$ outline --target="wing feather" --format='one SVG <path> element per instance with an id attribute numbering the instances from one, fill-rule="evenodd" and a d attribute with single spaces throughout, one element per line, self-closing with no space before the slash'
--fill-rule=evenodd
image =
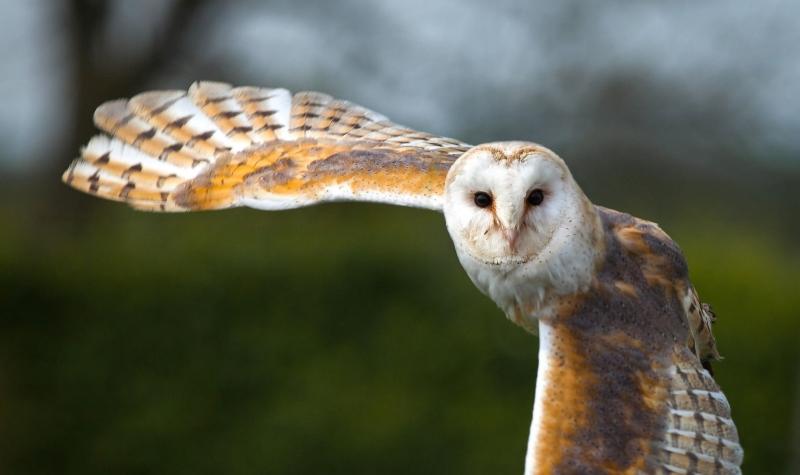
<path id="1" fill-rule="evenodd" d="M 731 417 L 730 405 L 709 372 L 701 367 L 688 348 L 676 353 L 675 365 L 672 369 L 671 387 L 667 401 L 668 411 L 664 439 L 658 444 L 659 449 L 654 455 L 655 462 L 667 473 L 706 473 L 739 474 L 744 452 L 739 442 L 737 429 Z"/>
<path id="2" fill-rule="evenodd" d="M 743 454 L 729 404 L 710 372 L 710 362 L 720 358 L 711 329 L 714 318 L 709 306 L 701 303 L 696 291 L 689 281 L 686 262 L 676 243 L 656 224 L 603 208 L 598 208 L 623 246 L 635 259 L 646 288 L 656 286 L 681 305 L 674 308 L 677 317 L 684 319 L 681 325 L 686 331 L 685 340 L 673 342 L 669 364 L 663 366 L 667 372 L 664 376 L 666 393 L 661 410 L 662 429 L 653 441 L 654 449 L 648 457 L 654 473 L 692 474 L 697 473 L 740 474 Z M 671 312 L 666 307 L 664 313 L 656 313 L 666 318 Z"/>
<path id="3" fill-rule="evenodd" d="M 285 89 L 235 87 L 219 82 L 196 82 L 186 91 L 150 91 L 126 100 L 109 101 L 96 109 L 95 124 L 108 135 L 93 138 L 63 176 L 64 181 L 77 189 L 108 199 L 127 202 L 136 208 L 163 211 L 185 211 L 247 206 L 263 209 L 284 209 L 337 200 L 370 201 L 439 209 L 448 167 L 470 147 L 459 141 L 417 131 L 395 124 L 384 116 L 363 107 L 316 92 L 299 92 L 293 96 Z"/>
<path id="4" fill-rule="evenodd" d="M 711 372 L 711 363 L 722 359 L 717 349 L 715 338 L 712 331 L 712 325 L 717 318 L 709 305 L 701 302 L 695 288 L 690 287 L 683 292 L 682 300 L 689 325 L 690 333 L 688 345 L 700 360 L 705 368 Z"/>
<path id="5" fill-rule="evenodd" d="M 118 100 L 105 103 L 96 109 L 94 116 L 95 124 L 103 131 L 138 150 L 150 157 L 184 168 L 193 168 L 200 165 L 209 163 L 214 157 L 213 153 L 206 153 L 180 142 L 134 114 L 128 107 L 127 100 Z"/>
<path id="6" fill-rule="evenodd" d="M 134 97 L 129 101 L 128 106 L 137 116 L 153 125 L 160 131 L 168 134 L 178 141 L 212 156 L 236 149 L 237 144 L 226 135 L 211 118 L 205 115 L 184 91 L 153 91 L 140 94 Z"/>
<path id="7" fill-rule="evenodd" d="M 235 147 L 246 148 L 253 145 L 259 141 L 257 136 L 253 136 L 253 127 L 241 104 L 232 94 L 232 88 L 226 84 L 211 82 L 195 82 L 189 89 L 188 94 L 192 100 L 206 116 L 210 118 L 225 135 L 233 142 Z"/>
<path id="8" fill-rule="evenodd" d="M 293 137 L 289 132 L 289 126 L 292 103 L 291 93 L 285 89 L 273 89 L 250 87 L 238 87 L 230 91 L 241 105 L 254 129 L 254 133 L 258 136 L 256 142 L 263 143 L 281 139 L 290 141 Z"/>

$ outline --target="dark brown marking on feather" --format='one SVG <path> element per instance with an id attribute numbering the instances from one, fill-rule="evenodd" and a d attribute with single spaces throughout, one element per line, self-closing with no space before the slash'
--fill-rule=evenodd
<path id="1" fill-rule="evenodd" d="M 210 104 L 214 104 L 226 101 L 230 97 L 228 96 L 218 96 L 216 97 L 207 97 L 204 102 L 204 105 Z"/>
<path id="2" fill-rule="evenodd" d="M 119 194 L 119 197 L 123 199 L 127 199 L 130 192 L 136 187 L 134 183 L 130 182 L 128 182 L 121 190 Z"/>
<path id="3" fill-rule="evenodd" d="M 89 184 L 90 182 L 89 191 L 93 193 L 97 193 L 99 189 L 99 170 L 97 170 L 88 178 Z"/>
<path id="4" fill-rule="evenodd" d="M 174 98 L 155 108 L 149 113 L 151 117 L 155 116 L 167 110 L 173 105 L 185 97 L 185 94 L 182 94 L 175 98 Z M 191 116 L 188 117 L 191 118 Z"/>
<path id="5" fill-rule="evenodd" d="M 107 151 L 99 157 L 98 158 L 94 163 L 96 165 L 104 165 L 109 163 L 110 159 L 110 151 Z"/>
<path id="6" fill-rule="evenodd" d="M 171 153 L 175 152 L 179 152 L 184 146 L 184 144 L 180 142 L 176 142 L 176 143 L 170 145 L 164 148 L 162 153 L 161 155 L 163 156 L 162 160 L 167 158 L 167 156 Z"/>
<path id="7" fill-rule="evenodd" d="M 153 127 L 137 135 L 133 142 L 133 145 L 136 145 L 142 142 L 142 141 L 152 139 L 155 135 L 157 131 L 155 127 Z"/>
<path id="8" fill-rule="evenodd" d="M 172 122 L 168 123 L 165 129 L 167 130 L 175 128 L 180 128 L 184 126 L 188 121 L 192 119 L 193 115 L 189 114 L 189 115 L 184 116 L 174 120 Z"/>
<path id="9" fill-rule="evenodd" d="M 234 134 L 238 134 L 240 133 L 245 134 L 252 131 L 252 127 L 250 126 L 238 126 L 231 129 L 230 133 Z"/>
<path id="10" fill-rule="evenodd" d="M 189 142 L 191 143 L 195 143 L 195 142 L 208 140 L 210 138 L 214 135 L 214 131 L 213 130 L 209 130 L 192 136 Z"/>
<path id="11" fill-rule="evenodd" d="M 700 430 L 699 432 L 703 432 L 704 430 L 704 419 L 700 412 L 695 412 L 693 416 L 693 418 L 697 427 L 701 429 Z"/>
<path id="12" fill-rule="evenodd" d="M 131 174 L 135 172 L 141 172 L 142 170 L 142 166 L 141 162 L 131 166 L 122 173 L 121 178 L 126 179 L 128 179 Z"/>
<path id="13" fill-rule="evenodd" d="M 231 119 L 241 114 L 241 111 L 237 111 L 233 110 L 235 111 L 224 111 L 220 112 L 215 116 L 227 119 Z"/>
<path id="14" fill-rule="evenodd" d="M 266 124 L 256 129 L 257 131 L 268 130 L 269 130 L 273 131 L 281 128 L 284 126 L 281 124 Z"/>

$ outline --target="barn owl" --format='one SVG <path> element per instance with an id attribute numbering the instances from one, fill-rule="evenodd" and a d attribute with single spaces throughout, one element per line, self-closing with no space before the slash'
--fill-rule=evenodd
<path id="1" fill-rule="evenodd" d="M 679 248 L 656 224 L 593 204 L 580 189 L 563 160 L 544 146 L 525 142 L 498 142 L 475 146 L 403 127 L 365 108 L 315 92 L 290 93 L 284 89 L 237 87 L 215 82 L 197 82 L 186 91 L 156 91 L 102 104 L 94 114 L 95 124 L 107 134 L 92 138 L 62 176 L 67 184 L 82 191 L 149 211 L 194 211 L 244 206 L 266 210 L 281 210 L 340 200 L 380 202 L 442 211 L 460 263 L 478 289 L 491 298 L 511 321 L 540 337 L 539 368 L 524 473 L 739 473 L 743 454 L 727 400 L 711 376 L 709 362 L 718 357 L 710 326 L 714 314 L 698 299 Z"/>

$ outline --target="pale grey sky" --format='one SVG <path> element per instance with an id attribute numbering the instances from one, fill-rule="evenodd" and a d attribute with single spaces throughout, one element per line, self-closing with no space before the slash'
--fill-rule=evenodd
<path id="1" fill-rule="evenodd" d="M 717 0 L 702 2 L 586 2 L 411 0 L 400 2 L 347 1 L 333 2 L 226 2 L 203 13 L 189 44 L 182 45 L 164 73 L 141 87 L 184 87 L 193 79 L 226 79 L 296 89 L 319 88 L 375 109 L 403 124 L 472 141 L 512 138 L 565 142 L 579 140 L 597 118 L 597 110 L 588 111 L 599 87 L 607 86 L 607 78 L 622 74 L 640 75 L 673 99 L 650 111 L 645 101 L 637 114 L 659 118 L 657 124 L 680 124 L 682 115 L 698 115 L 714 100 L 720 100 L 732 133 L 755 149 L 767 148 L 784 157 L 798 157 L 800 142 L 800 3 L 784 0 Z M 65 133 L 72 96 L 66 85 L 72 71 L 64 36 L 62 3 L 49 0 L 0 0 L 1 62 L 4 66 L 0 82 L 0 136 L 6 152 L 0 154 L 0 167 L 23 170 L 55 152 L 70 157 L 74 152 L 57 148 Z M 155 22 L 168 2 L 117 1 L 100 52 L 131 51 L 151 40 Z"/>

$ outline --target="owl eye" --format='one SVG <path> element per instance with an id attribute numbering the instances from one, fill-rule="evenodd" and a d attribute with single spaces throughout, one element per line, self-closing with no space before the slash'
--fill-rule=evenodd
<path id="1" fill-rule="evenodd" d="M 492 196 L 485 192 L 476 192 L 474 195 L 474 201 L 476 205 L 480 208 L 486 208 L 492 204 Z"/>
<path id="2" fill-rule="evenodd" d="M 540 205 L 543 201 L 544 197 L 544 192 L 540 189 L 535 189 L 530 192 L 527 198 L 527 203 L 532 206 L 536 206 Z"/>

